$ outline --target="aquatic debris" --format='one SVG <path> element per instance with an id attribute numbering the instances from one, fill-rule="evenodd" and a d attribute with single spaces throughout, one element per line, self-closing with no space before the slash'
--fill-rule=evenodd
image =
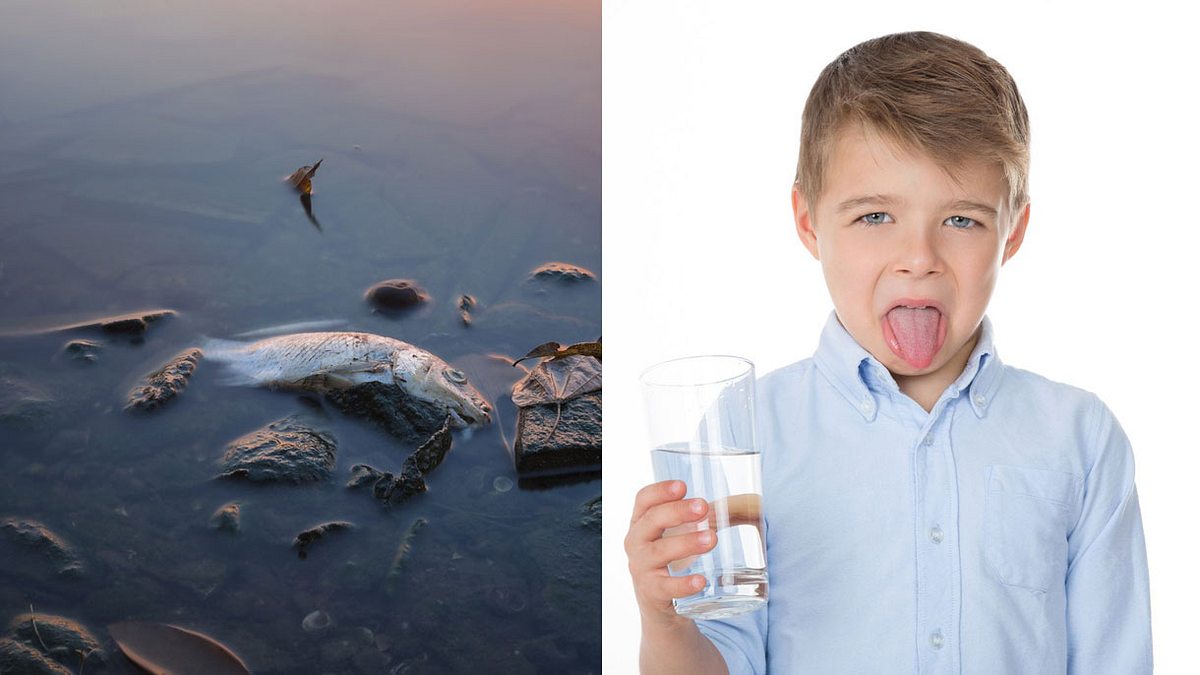
<path id="1" fill-rule="evenodd" d="M 476 299 L 470 295 L 464 294 L 459 296 L 458 305 L 460 319 L 465 326 L 471 326 L 473 319 L 470 313 L 478 304 Z"/>
<path id="2" fill-rule="evenodd" d="M 581 526 L 599 533 L 602 529 L 602 496 L 598 495 L 583 504 L 581 508 L 583 515 L 580 521 Z"/>
<path id="3" fill-rule="evenodd" d="M 514 484 L 512 480 L 505 476 L 497 476 L 493 481 L 493 489 L 499 493 L 504 493 L 509 491 L 513 488 Z"/>
<path id="4" fill-rule="evenodd" d="M 315 633 L 323 631 L 332 625 L 332 619 L 328 613 L 320 610 L 316 610 L 306 615 L 302 622 L 302 629 L 307 633 Z"/>
<path id="5" fill-rule="evenodd" d="M 40 649 L 44 655 L 66 666 L 76 668 L 86 664 L 97 665 L 105 662 L 106 656 L 96 638 L 82 625 L 68 618 L 30 611 L 30 613 L 17 615 L 9 623 L 10 637 L 35 649 Z M 11 672 L 28 672 L 21 670 L 15 670 Z M 0 667 L 0 672 L 8 672 Z"/>
<path id="6" fill-rule="evenodd" d="M 313 527 L 298 534 L 293 541 L 293 548 L 297 549 L 298 556 L 303 560 L 307 557 L 309 547 L 319 540 L 334 532 L 353 529 L 354 525 L 346 521 L 330 521 Z"/>
<path id="7" fill-rule="evenodd" d="M 272 422 L 265 427 L 233 440 L 227 447 L 222 460 L 224 471 L 219 478 L 239 478 L 257 482 L 274 481 L 297 483 L 327 480 L 335 464 L 337 447 L 335 438 L 331 433 L 313 428 L 295 415 Z"/>
<path id="8" fill-rule="evenodd" d="M 412 396 L 442 408 L 454 417 L 456 427 L 490 423 L 490 405 L 469 382 L 467 376 L 432 353 L 396 339 L 368 333 L 346 332 L 319 332 L 276 336 L 249 343 L 210 339 L 205 342 L 204 349 L 209 360 L 224 364 L 229 372 L 228 383 L 286 388 L 295 388 L 328 393 L 361 384 L 379 383 L 400 388 Z"/>
<path id="9" fill-rule="evenodd" d="M 299 192 L 306 195 L 312 195 L 312 179 L 323 161 L 323 157 L 313 165 L 306 165 L 299 168 L 284 180 L 289 183 Z"/>
<path id="10" fill-rule="evenodd" d="M 395 312 L 409 309 L 428 301 L 431 296 L 413 280 L 403 279 L 390 279 L 373 284 L 365 293 L 363 298 L 373 305 L 376 310 L 384 312 Z"/>
<path id="11" fill-rule="evenodd" d="M 147 671 L 154 673 L 170 673 L 174 675 L 242 675 L 250 672 L 243 661 L 225 645 L 208 636 L 198 632 L 172 625 L 146 622 L 127 621 L 109 625 L 108 629 L 117 645 L 130 660 Z"/>
<path id="12" fill-rule="evenodd" d="M 423 517 L 418 517 L 408 528 L 402 537 L 388 573 L 386 589 L 389 593 L 393 591 L 397 581 L 412 554 L 412 543 L 417 533 L 427 525 L 428 521 Z"/>
<path id="13" fill-rule="evenodd" d="M 240 532 L 240 504 L 237 502 L 228 502 L 217 509 L 211 516 L 209 520 L 209 528 L 232 533 Z"/>
<path id="14" fill-rule="evenodd" d="M 427 486 L 423 478 L 441 463 L 451 447 L 452 439 L 448 418 L 439 430 L 405 459 L 399 475 L 379 470 L 369 465 L 359 464 L 352 467 L 352 476 L 346 485 L 349 489 L 371 485 L 374 497 L 388 506 L 400 503 L 417 494 L 427 491 Z"/>
<path id="15" fill-rule="evenodd" d="M 577 343 L 565 347 L 554 341 L 544 343 L 534 348 L 522 358 L 513 361 L 514 368 L 520 362 L 531 358 L 550 357 L 551 361 L 568 356 L 576 355 L 593 357 L 600 361 L 602 354 L 602 345 L 599 339 L 594 342 Z"/>
<path id="16" fill-rule="evenodd" d="M 135 410 L 148 411 L 153 410 L 165 404 L 185 389 L 191 376 L 203 354 L 199 348 L 191 348 L 178 353 L 159 369 L 147 375 L 139 385 L 130 391 L 125 410 L 130 411 Z"/>
<path id="17" fill-rule="evenodd" d="M 594 281 L 596 277 L 592 272 L 582 267 L 562 262 L 548 262 L 531 271 L 530 278 L 536 280 L 552 280 L 571 284 L 584 281 Z"/>
<path id="18" fill-rule="evenodd" d="M 415 467 L 406 462 L 400 475 L 382 471 L 364 463 L 352 466 L 352 478 L 346 483 L 346 488 L 356 488 L 371 485 L 373 495 L 387 506 L 402 502 L 415 495 L 427 491 L 427 487 L 420 472 Z"/>
<path id="19" fill-rule="evenodd" d="M 67 342 L 62 351 L 68 358 L 88 364 L 94 363 L 98 360 L 100 352 L 102 348 L 102 343 L 90 340 L 78 339 Z"/>
<path id="20" fill-rule="evenodd" d="M 74 675 L 72 671 L 64 667 L 33 646 L 26 643 L 7 638 L 0 638 L 0 673 L 5 673 L 37 675 Z"/>
<path id="21" fill-rule="evenodd" d="M 23 520 L 10 517 L 0 521 L 0 531 L 9 539 L 45 557 L 54 565 L 55 571 L 59 575 L 72 577 L 82 575 L 83 564 L 73 550 L 61 537 L 39 522 L 31 520 Z"/>
<path id="22" fill-rule="evenodd" d="M 512 401 L 521 408 L 551 403 L 555 404 L 557 412 L 555 421 L 547 435 L 547 439 L 556 432 L 562 409 L 562 404 L 573 399 L 602 389 L 602 374 L 600 361 L 590 356 L 566 356 L 543 362 L 533 369 L 526 378 L 513 387 Z"/>

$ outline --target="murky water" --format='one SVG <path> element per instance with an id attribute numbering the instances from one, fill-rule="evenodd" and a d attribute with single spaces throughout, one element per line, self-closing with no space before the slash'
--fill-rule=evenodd
<path id="1" fill-rule="evenodd" d="M 481 354 L 519 355 L 548 339 L 570 344 L 600 335 L 600 284 L 544 285 L 527 281 L 529 269 L 557 259 L 600 271 L 600 96 L 599 3 L 498 2 L 306 3 L 7 3 L 0 9 L 0 333 L 149 308 L 171 308 L 180 314 L 153 326 L 142 341 L 78 332 L 0 337 L 0 515 L 38 520 L 67 540 L 83 558 L 84 574 L 62 579 L 30 552 L 0 541 L 0 624 L 28 609 L 79 619 L 111 648 L 105 625 L 126 619 L 173 623 L 201 631 L 229 645 L 258 673 L 599 672 L 600 546 L 598 529 L 584 525 L 585 502 L 601 493 L 598 479 L 544 485 L 518 480 L 503 439 L 512 440 L 515 410 L 500 400 L 500 422 L 456 439 L 447 460 L 428 477 L 429 492 L 390 510 L 344 485 L 355 462 L 395 471 L 411 449 L 367 423 L 327 409 L 325 422 L 340 447 L 332 482 L 303 486 L 263 486 L 212 480 L 225 443 L 245 433 L 312 405 L 293 393 L 223 387 L 216 365 L 202 361 L 183 396 L 150 415 L 124 413 L 124 396 L 139 377 L 198 340 L 300 321 L 343 320 L 345 328 L 394 336 L 428 349 L 484 381 Z M 415 278 L 433 297 L 425 307 L 399 317 L 374 314 L 361 298 L 368 285 L 386 278 Z M 317 543 L 303 561 L 290 546 L 297 532 L 326 520 L 351 520 L 356 528 Z M 282 177 L 321 158 L 309 217 Z M 241 503 L 242 531 L 233 535 L 208 529 L 209 515 L 228 500 Z M 66 359 L 61 347 L 74 336 L 103 341 L 95 364 Z M 425 518 L 399 576 L 388 580 L 403 534 L 417 518 Z M 467 292 L 479 300 L 470 328 L 459 321 L 457 298 Z M 324 631 L 305 632 L 304 617 L 320 609 L 333 620 Z M 117 656 L 109 672 L 132 668 Z"/>

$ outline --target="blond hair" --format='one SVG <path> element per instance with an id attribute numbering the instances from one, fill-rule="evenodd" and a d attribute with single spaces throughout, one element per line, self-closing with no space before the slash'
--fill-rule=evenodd
<path id="1" fill-rule="evenodd" d="M 949 171 L 972 159 L 1000 165 L 1008 183 L 1010 209 L 1014 213 L 1028 202 L 1029 130 L 1027 111 L 1010 73 L 999 63 L 971 44 L 931 32 L 909 32 L 883 36 L 855 45 L 825 67 L 812 88 L 803 113 L 800 153 L 795 181 L 812 207 L 822 192 L 829 149 L 838 132 L 849 123 L 864 124 L 907 149 L 921 151 Z"/>

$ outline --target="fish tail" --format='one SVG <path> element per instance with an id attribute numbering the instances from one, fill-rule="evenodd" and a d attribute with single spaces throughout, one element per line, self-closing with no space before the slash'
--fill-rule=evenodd
<path id="1" fill-rule="evenodd" d="M 245 353 L 244 349 L 247 343 L 231 340 L 201 336 L 201 346 L 206 358 L 226 366 L 219 382 L 229 386 L 252 386 L 258 384 L 259 379 L 252 370 L 250 361 Z"/>

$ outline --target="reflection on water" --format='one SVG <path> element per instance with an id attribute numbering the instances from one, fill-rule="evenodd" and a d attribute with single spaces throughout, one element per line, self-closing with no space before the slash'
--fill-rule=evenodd
<path id="1" fill-rule="evenodd" d="M 0 516 L 41 522 L 78 553 L 83 572 L 61 576 L 46 566 L 44 555 L 0 535 L 0 627 L 29 608 L 82 621 L 111 649 L 105 625 L 128 619 L 180 624 L 209 634 L 233 648 L 257 672 L 597 672 L 599 668 L 599 535 L 588 519 L 599 479 L 528 490 L 515 474 L 500 433 L 514 428 L 512 403 L 498 402 L 499 423 L 456 438 L 446 461 L 428 476 L 429 492 L 391 509 L 344 485 L 355 463 L 396 471 L 411 450 L 378 429 L 293 393 L 225 387 L 214 364 L 201 361 L 185 393 L 150 415 L 123 413 L 124 395 L 145 374 L 203 337 L 225 337 L 282 324 L 331 325 L 406 339 L 467 370 L 488 354 L 522 355 L 537 343 L 593 341 L 601 333 L 599 283 L 558 286 L 528 281 L 528 271 L 551 259 L 600 270 L 599 3 L 470 2 L 207 3 L 184 7 L 154 3 L 5 3 L 0 14 Z M 226 442 L 302 410 L 323 419 L 340 446 L 333 481 L 312 486 L 258 485 L 212 480 Z M 429 303 L 398 316 L 373 313 L 362 297 L 371 283 L 392 278 L 415 279 L 430 293 Z M 177 311 L 138 336 L 79 328 L 57 333 L 29 331 L 160 306 Z M 356 527 L 314 545 L 304 561 L 290 547 L 297 532 L 337 519 Z M 285 177 L 321 157 L 311 200 L 302 202 Z M 209 528 L 209 516 L 227 502 L 238 502 L 242 521 L 236 534 Z M 460 296 L 474 296 L 469 328 L 460 318 Z M 110 658 L 109 672 L 130 672 L 122 658 Z"/>

